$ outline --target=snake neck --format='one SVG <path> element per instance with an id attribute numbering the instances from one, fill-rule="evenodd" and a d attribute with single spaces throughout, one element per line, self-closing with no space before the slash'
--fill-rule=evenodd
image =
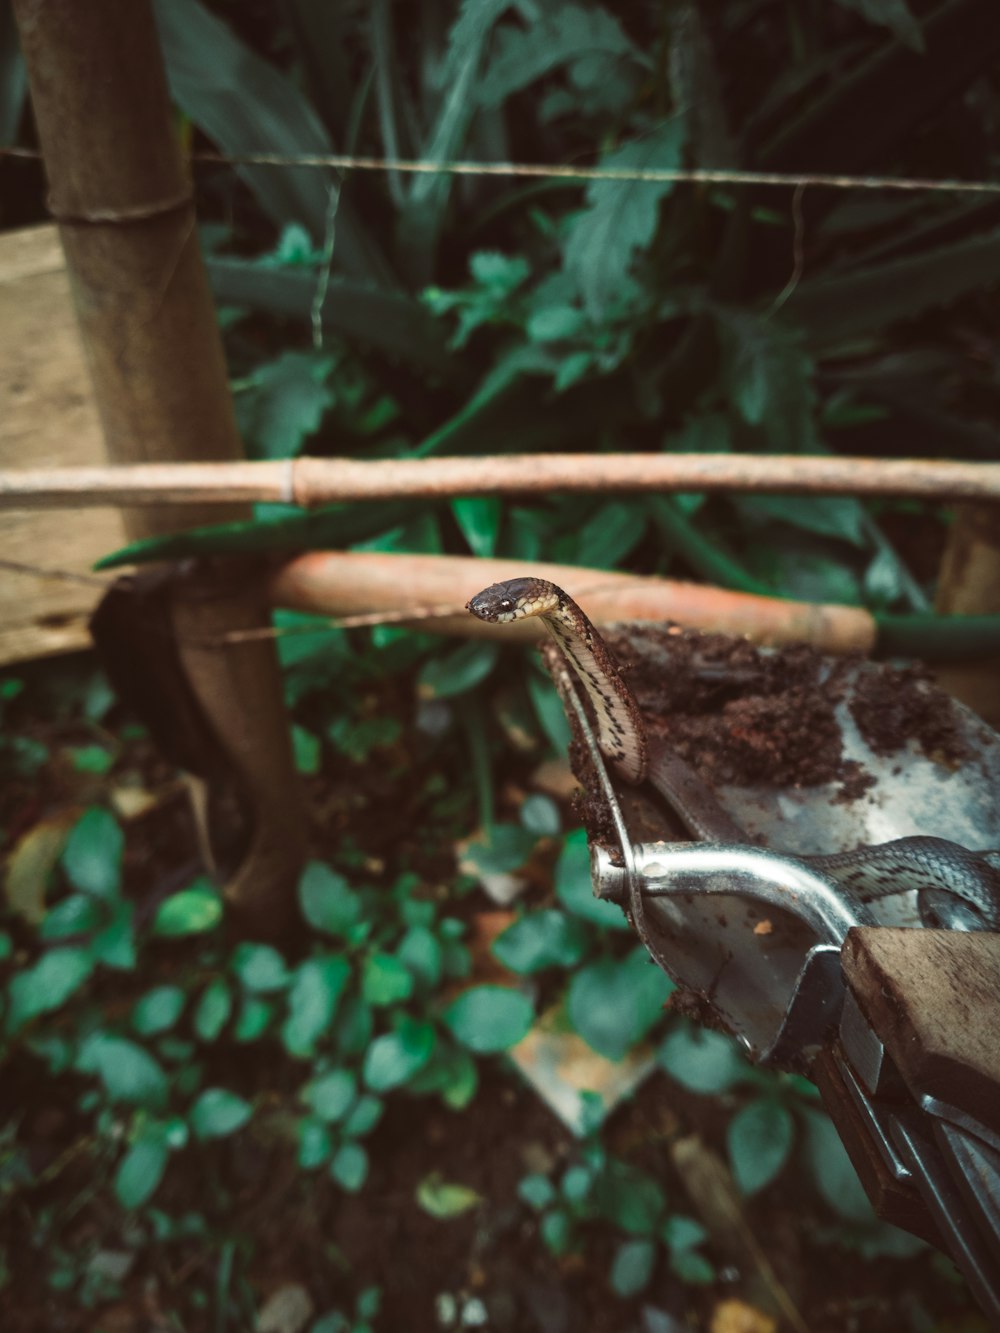
<path id="1" fill-rule="evenodd" d="M 645 728 L 637 705 L 608 646 L 585 614 L 569 596 L 561 591 L 555 606 L 541 616 L 561 650 L 580 680 L 593 706 L 600 749 L 623 779 L 635 785 L 646 777 L 648 752 Z"/>

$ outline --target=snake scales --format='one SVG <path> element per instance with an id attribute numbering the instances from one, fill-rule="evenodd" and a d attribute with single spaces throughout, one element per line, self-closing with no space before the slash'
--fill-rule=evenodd
<path id="1" fill-rule="evenodd" d="M 471 599 L 466 608 L 483 621 L 507 623 L 533 616 L 540 617 L 581 681 L 593 707 L 600 748 L 620 777 L 633 785 L 647 781 L 664 796 L 696 837 L 713 842 L 749 842 L 746 833 L 724 812 L 713 793 L 690 765 L 648 736 L 637 705 L 608 646 L 583 611 L 564 590 L 539 578 L 518 578 L 490 586 Z M 881 897 L 910 888 L 916 889 L 922 918 L 927 925 L 945 924 L 962 928 L 1000 929 L 1000 852 L 974 852 L 940 837 L 912 836 L 837 854 L 796 858 L 836 880 L 843 888 L 862 900 Z"/>

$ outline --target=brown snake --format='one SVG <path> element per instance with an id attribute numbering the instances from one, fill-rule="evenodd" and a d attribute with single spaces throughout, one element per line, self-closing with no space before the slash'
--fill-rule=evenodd
<path id="1" fill-rule="evenodd" d="M 666 799 L 698 839 L 721 843 L 749 843 L 747 833 L 723 810 L 713 792 L 690 765 L 659 740 L 651 745 L 637 704 L 610 649 L 584 612 L 562 588 L 540 578 L 518 578 L 489 586 L 470 600 L 466 608 L 481 620 L 502 624 L 533 616 L 541 618 L 579 678 L 593 706 L 600 748 L 621 778 L 635 785 L 647 780 Z M 940 837 L 913 836 L 832 855 L 796 857 L 810 866 L 825 873 L 860 898 L 876 898 L 916 887 L 925 924 L 963 921 L 961 928 L 1000 928 L 1000 852 L 975 852 Z"/>

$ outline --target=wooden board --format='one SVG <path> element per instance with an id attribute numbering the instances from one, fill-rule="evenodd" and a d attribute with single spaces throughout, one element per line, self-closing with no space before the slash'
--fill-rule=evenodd
<path id="1" fill-rule="evenodd" d="M 56 227 L 48 225 L 0 235 L 0 467 L 96 465 L 107 461 Z M 0 568 L 0 665 L 88 646 L 86 622 L 101 589 L 86 584 L 27 575 Z M 0 519 L 0 559 L 86 574 L 96 559 L 126 542 L 122 519 L 116 509 L 67 511 L 6 511 Z"/>

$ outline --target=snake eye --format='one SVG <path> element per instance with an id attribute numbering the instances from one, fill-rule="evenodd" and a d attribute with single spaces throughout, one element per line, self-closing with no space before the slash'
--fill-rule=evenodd
<path id="1" fill-rule="evenodd" d="M 505 612 L 513 609 L 514 604 L 512 600 L 508 598 L 503 598 L 500 602 L 500 609 Z"/>

